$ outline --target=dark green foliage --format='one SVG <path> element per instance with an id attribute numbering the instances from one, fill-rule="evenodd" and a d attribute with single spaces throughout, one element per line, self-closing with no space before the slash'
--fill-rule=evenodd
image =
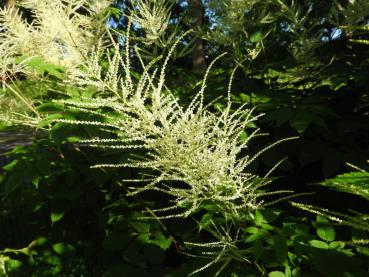
<path id="1" fill-rule="evenodd" d="M 185 276 L 203 265 L 207 261 L 200 259 L 195 261 L 180 254 L 184 251 L 182 241 L 192 240 L 197 237 L 206 240 L 212 240 L 210 220 L 214 221 L 219 227 L 227 223 L 208 206 L 209 213 L 201 215 L 199 223 L 200 233 L 198 233 L 195 220 L 191 219 L 185 224 L 178 222 L 165 222 L 166 228 L 160 220 L 142 220 L 146 215 L 142 212 L 149 211 L 152 204 L 142 199 L 127 198 L 116 174 L 88 168 L 96 160 L 97 153 L 78 150 L 68 143 L 57 144 L 45 138 L 37 140 L 32 146 L 15 148 L 9 155 L 14 160 L 4 167 L 4 175 L 1 183 L 2 211 L 0 218 L 3 229 L 0 238 L 0 243 L 6 251 L 0 252 L 0 257 L 5 258 L 5 267 L 11 273 L 32 276 L 118 276 L 122 274 L 142 276 Z M 246 276 L 257 276 L 270 273 L 270 276 L 316 276 L 320 274 L 327 276 L 346 276 L 345 272 L 354 276 L 364 276 L 367 259 L 361 258 L 361 254 L 366 248 L 361 246 L 356 253 L 339 240 L 344 240 L 345 235 L 334 228 L 325 218 L 319 217 L 311 225 L 307 220 L 289 217 L 279 209 L 267 209 L 256 212 L 252 220 L 247 221 L 241 231 L 239 247 L 245 249 L 245 258 L 253 260 L 253 265 L 233 261 L 221 275 Z M 65 141 L 70 130 L 56 127 L 59 133 L 57 141 Z M 215 267 L 203 276 L 212 276 L 219 267 Z M 342 268 L 335 264 L 338 259 Z"/>
<path id="2" fill-rule="evenodd" d="M 352 173 L 347 173 L 336 176 L 335 178 L 329 179 L 321 183 L 323 185 L 334 189 L 340 191 L 344 192 L 358 195 L 368 200 L 369 200 L 369 173 L 365 172 L 350 172 Z"/>
<path id="3" fill-rule="evenodd" d="M 6 261 L 5 266 L 11 272 L 22 272 L 30 276 L 56 276 L 72 274 L 76 276 L 99 276 L 103 273 L 114 272 L 115 268 L 121 270 L 147 272 L 149 265 L 161 265 L 166 258 L 164 251 L 171 247 L 172 241 L 161 225 L 154 221 L 147 221 L 140 219 L 143 215 L 139 211 L 149 207 L 149 203 L 139 202 L 135 204 L 126 201 L 124 191 L 114 177 L 100 170 L 90 170 L 89 165 L 95 155 L 77 151 L 69 145 L 57 145 L 46 139 L 41 139 L 29 147 L 17 147 L 9 154 L 14 160 L 4 168 L 6 175 L 1 184 L 1 208 L 3 212 L 0 218 L 2 229 L 0 240 L 1 248 L 21 248 L 30 244 L 29 251 L 25 253 L 18 251 L 9 254 L 10 260 Z M 23 266 L 18 265 L 17 261 L 22 261 Z"/>

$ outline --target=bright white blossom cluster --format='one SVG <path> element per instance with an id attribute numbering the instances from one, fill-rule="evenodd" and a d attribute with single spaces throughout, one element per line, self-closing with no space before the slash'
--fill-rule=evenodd
<path id="1" fill-rule="evenodd" d="M 110 5 L 112 1 L 88 0 L 76 0 L 68 1 L 54 0 L 50 1 L 34 0 L 20 0 L 19 6 L 29 9 L 32 13 L 33 20 L 30 23 L 22 17 L 18 8 L 11 6 L 0 9 L 0 56 L 1 60 L 7 58 L 7 65 L 15 61 L 8 59 L 21 55 L 29 57 L 39 56 L 51 63 L 64 66 L 68 69 L 77 66 L 83 62 L 86 54 L 97 40 L 98 28 L 101 28 L 101 24 L 96 24 L 97 18 L 100 13 Z"/>
<path id="2" fill-rule="evenodd" d="M 140 0 L 134 2 L 135 9 L 131 11 L 131 15 L 129 16 L 132 22 L 139 25 L 145 32 L 145 43 L 150 44 L 158 41 L 167 29 L 170 17 L 171 5 L 169 1 L 165 0 Z"/>
<path id="3" fill-rule="evenodd" d="M 83 70 L 75 71 L 72 79 L 74 84 L 93 86 L 99 90 L 111 93 L 111 97 L 77 101 L 66 100 L 58 101 L 77 109 L 93 111 L 97 113 L 99 108 L 107 107 L 121 115 L 113 117 L 104 115 L 104 121 L 91 121 L 57 120 L 64 123 L 99 126 L 116 134 L 116 138 L 96 138 L 79 142 L 87 146 L 126 151 L 142 149 L 145 154 L 134 158 L 125 163 L 97 164 L 92 167 L 99 168 L 105 167 L 114 168 L 144 168 L 152 170 L 152 175 L 136 179 L 123 180 L 132 184 L 129 194 L 133 195 L 149 190 L 160 191 L 171 196 L 173 205 L 155 210 L 161 218 L 186 217 L 200 209 L 203 205 L 211 203 L 221 212 L 238 218 L 247 211 L 255 210 L 262 205 L 261 196 L 266 195 L 258 190 L 267 184 L 265 180 L 247 172 L 248 167 L 258 155 L 276 144 L 271 145 L 255 156 L 248 156 L 247 149 L 249 140 L 257 134 L 258 129 L 242 140 L 245 128 L 258 118 L 243 106 L 232 112 L 229 95 L 227 106 L 217 115 L 209 111 L 203 102 L 203 95 L 206 84 L 207 72 L 204 78 L 202 88 L 187 107 L 181 106 L 178 99 L 164 88 L 165 70 L 169 57 L 165 60 L 160 72 L 153 68 L 154 62 L 145 66 L 142 61 L 143 72 L 137 84 L 131 79 L 129 54 L 123 59 L 119 50 L 119 45 L 115 43 L 115 53 L 109 60 L 109 68 L 103 77 L 99 58 L 104 55 L 103 49 L 97 49 L 85 65 Z M 127 38 L 126 45 L 127 54 L 129 42 Z M 231 84 L 228 93 L 230 94 Z"/>

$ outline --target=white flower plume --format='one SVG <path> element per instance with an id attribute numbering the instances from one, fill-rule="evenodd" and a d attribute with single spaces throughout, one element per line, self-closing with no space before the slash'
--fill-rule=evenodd
<path id="1" fill-rule="evenodd" d="M 99 168 L 105 167 L 116 168 L 145 168 L 153 171 L 153 176 L 124 181 L 137 185 L 130 187 L 130 196 L 149 190 L 157 190 L 172 196 L 173 205 L 156 211 L 164 218 L 177 217 L 186 217 L 200 209 L 204 204 L 212 203 L 222 212 L 238 217 L 248 211 L 258 209 L 263 204 L 259 198 L 265 194 L 258 192 L 259 188 L 268 183 L 247 171 L 247 167 L 260 153 L 276 144 L 267 147 L 253 158 L 246 154 L 249 140 L 257 134 L 257 130 L 242 141 L 241 135 L 249 124 L 258 118 L 243 106 L 232 112 L 230 96 L 226 107 L 219 115 L 209 112 L 202 102 L 208 71 L 204 78 L 202 88 L 188 107 L 182 107 L 179 102 L 164 86 L 165 70 L 169 57 L 165 60 L 160 72 L 152 68 L 154 62 L 146 66 L 141 60 L 144 70 L 138 82 L 134 83 L 130 74 L 130 60 L 121 56 L 118 44 L 115 44 L 115 54 L 109 60 L 109 69 L 103 77 L 99 59 L 103 54 L 101 49 L 96 51 L 85 65 L 85 70 L 75 72 L 73 82 L 82 85 L 91 85 L 104 92 L 108 92 L 112 97 L 93 99 L 83 99 L 79 102 L 67 100 L 61 102 L 76 109 L 98 113 L 98 109 L 103 107 L 111 109 L 118 113 L 120 117 L 111 117 L 101 114 L 104 118 L 102 122 L 96 121 L 57 120 L 70 124 L 95 125 L 115 134 L 115 138 L 97 138 L 80 141 L 83 145 L 125 151 L 142 149 L 146 153 L 140 157 L 136 157 L 125 163 L 98 164 L 92 167 Z M 128 54 L 128 40 L 125 48 Z M 119 74 L 121 68 L 124 73 Z"/>
<path id="2" fill-rule="evenodd" d="M 112 2 L 110 1 L 85 0 L 83 1 L 68 1 L 54 0 L 50 1 L 32 0 L 21 0 L 18 5 L 31 10 L 33 19 L 30 24 L 22 17 L 17 7 L 6 7 L 0 10 L 0 47 L 3 51 L 0 53 L 0 57 L 22 55 L 30 57 L 36 56 L 40 56 L 50 63 L 65 66 L 67 69 L 72 68 L 80 64 L 84 61 L 84 56 L 91 48 L 97 40 L 96 21 L 96 16 Z M 84 9 L 86 12 L 82 14 L 79 10 Z"/>

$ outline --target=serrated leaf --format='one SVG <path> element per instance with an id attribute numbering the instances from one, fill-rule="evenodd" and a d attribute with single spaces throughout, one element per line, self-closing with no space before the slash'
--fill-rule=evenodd
<path id="1" fill-rule="evenodd" d="M 150 241 L 151 243 L 156 245 L 160 247 L 160 248 L 164 250 L 169 249 L 170 246 L 172 241 L 171 240 L 171 239 L 164 236 L 161 231 L 157 231 L 152 233 L 153 237 Z"/>
<path id="2" fill-rule="evenodd" d="M 353 172 L 351 173 L 347 173 L 339 175 L 331 179 L 329 179 L 321 183 L 324 186 L 326 186 L 336 190 L 357 195 L 369 200 L 369 173 L 365 172 Z"/>
<path id="3" fill-rule="evenodd" d="M 58 78 L 62 78 L 63 74 L 63 67 L 52 64 L 47 62 L 41 57 L 31 57 L 33 58 L 27 60 L 25 63 L 28 66 L 32 68 L 42 75 L 46 73 L 46 72 L 50 75 Z"/>

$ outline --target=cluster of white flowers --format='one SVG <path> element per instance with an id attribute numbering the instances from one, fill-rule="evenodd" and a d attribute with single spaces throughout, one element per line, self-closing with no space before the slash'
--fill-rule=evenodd
<path id="1" fill-rule="evenodd" d="M 170 11 L 172 6 L 169 1 L 165 0 L 141 0 L 139 1 L 134 1 L 135 9 L 131 11 L 130 17 L 131 21 L 139 25 L 145 32 L 145 43 L 150 44 L 158 41 L 167 29 L 170 17 Z"/>
<path id="2" fill-rule="evenodd" d="M 85 53 L 97 42 L 97 33 L 96 16 L 111 4 L 111 1 L 85 0 L 64 1 L 58 0 L 47 1 L 35 0 L 20 0 L 18 5 L 31 10 L 33 19 L 31 23 L 27 22 L 21 15 L 17 7 L 6 7 L 0 10 L 0 48 L 1 50 L 0 55 L 1 59 L 22 55 L 29 57 L 39 56 L 51 63 L 64 66 L 68 69 L 77 66 L 83 62 Z M 80 10 L 85 10 L 85 14 L 81 14 Z"/>
<path id="3" fill-rule="evenodd" d="M 143 72 L 139 81 L 135 85 L 131 77 L 129 54 L 122 58 L 118 44 L 115 44 L 115 54 L 109 60 L 109 69 L 103 77 L 99 57 L 104 56 L 98 48 L 85 65 L 85 69 L 74 74 L 73 82 L 82 85 L 93 85 L 99 90 L 112 93 L 113 97 L 98 99 L 85 99 L 79 102 L 67 100 L 59 101 L 78 109 L 94 109 L 107 107 L 122 115 L 114 118 L 105 116 L 104 122 L 73 121 L 57 120 L 71 124 L 89 124 L 113 129 L 117 136 L 117 139 L 96 138 L 79 142 L 87 146 L 118 149 L 125 151 L 132 149 L 143 149 L 147 152 L 141 157 L 133 158 L 125 163 L 99 164 L 92 166 L 96 168 L 106 167 L 115 168 L 127 167 L 152 169 L 153 176 L 124 181 L 137 184 L 130 188 L 130 196 L 148 190 L 156 190 L 172 196 L 173 205 L 155 210 L 161 218 L 186 217 L 200 209 L 203 204 L 212 203 L 219 211 L 239 218 L 241 214 L 258 208 L 263 204 L 260 198 L 264 194 L 257 191 L 268 182 L 247 172 L 247 168 L 258 155 L 252 157 L 246 154 L 249 140 L 257 134 L 257 129 L 245 139 L 240 139 L 246 127 L 258 118 L 243 106 L 232 112 L 230 97 L 227 106 L 217 115 L 208 111 L 202 102 L 208 71 L 205 75 L 202 88 L 187 107 L 182 107 L 177 99 L 164 86 L 165 70 L 169 57 L 165 60 L 160 72 L 153 68 L 154 62 L 146 66 L 142 61 Z M 120 67 L 124 73 L 120 74 Z M 230 94 L 231 84 L 228 93 Z M 128 51 L 128 41 L 126 51 Z"/>

